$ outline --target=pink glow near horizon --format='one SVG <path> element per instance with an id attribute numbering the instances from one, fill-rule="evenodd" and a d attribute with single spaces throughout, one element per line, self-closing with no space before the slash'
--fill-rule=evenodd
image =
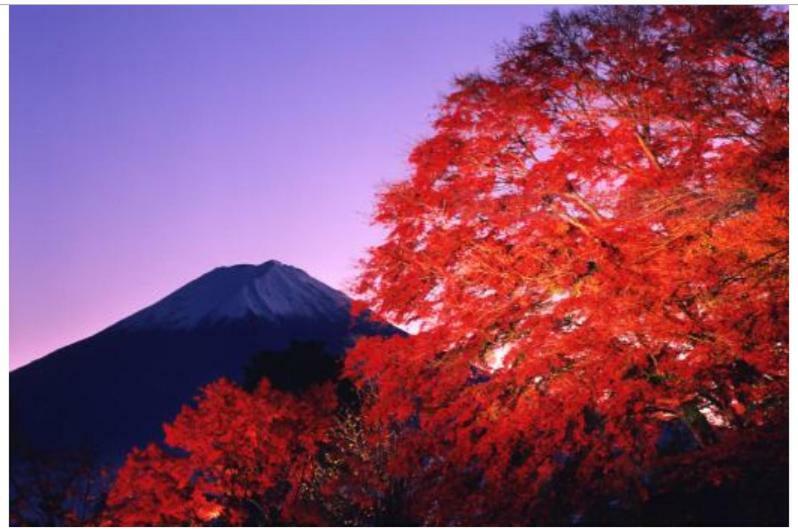
<path id="1" fill-rule="evenodd" d="M 379 184 L 404 176 L 407 151 L 428 132 L 433 109 L 456 75 L 490 68 L 498 45 L 518 37 L 524 25 L 537 24 L 549 8 L 531 6 L 417 7 L 51 7 L 11 7 L 11 369 L 93 333 L 155 301 L 213 267 L 278 259 L 296 266 L 335 287 L 344 289 L 365 249 L 379 240 L 379 232 L 367 223 Z"/>

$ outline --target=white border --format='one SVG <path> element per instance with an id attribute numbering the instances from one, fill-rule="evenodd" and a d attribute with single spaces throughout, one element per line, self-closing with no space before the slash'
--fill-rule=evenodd
<path id="1" fill-rule="evenodd" d="M 0 5 L 0 352 L 0 356 L 9 367 L 9 286 L 9 141 L 9 4 Z M 4 433 L 0 438 L 0 497 L 4 506 L 0 508 L 0 528 L 9 528 L 9 375 L 7 370 L 0 379 L 0 419 Z M 644 1 L 636 2 L 616 2 L 573 0 L 561 3 L 509 0 L 503 0 L 500 4 L 509 5 L 532 4 L 543 5 L 630 4 L 673 4 L 686 3 L 669 1 L 661 2 Z M 790 158 L 790 211 L 796 203 L 796 189 L 792 182 L 796 169 L 796 138 L 798 127 L 795 120 L 790 120 L 790 149 L 794 155 Z M 321 0 L 307 0 L 300 2 L 260 2 L 248 0 L 236 0 L 235 5 L 253 5 L 286 4 L 317 5 L 364 4 L 357 2 L 337 2 Z M 168 2 L 128 0 L 117 4 L 134 5 L 220 5 L 218 1 L 187 1 L 173 0 Z M 394 1 L 376 0 L 369 4 L 388 5 L 455 4 L 449 1 L 427 2 L 419 0 Z M 11 3 L 15 5 L 75 5 L 74 2 L 56 1 L 33 1 L 20 0 Z M 794 32 L 790 32 L 790 62 L 794 64 L 798 53 L 798 39 Z M 798 93 L 795 83 L 790 83 L 790 115 L 794 115 Z M 790 420 L 790 452 L 795 456 L 798 445 L 793 438 L 795 418 L 794 413 Z M 701 2 L 706 4 L 717 3 L 735 3 L 788 5 L 787 2 Z M 790 334 L 793 334 L 796 311 L 794 304 L 790 308 Z M 108 5 L 109 1 L 85 0 L 78 5 Z M 790 276 L 795 277 L 795 261 L 790 244 Z M 796 410 L 795 393 L 791 387 L 789 404 L 791 410 Z M 795 467 L 794 460 L 790 461 L 790 483 L 794 485 Z M 465 0 L 456 4 L 484 5 L 489 2 Z M 797 221 L 791 214 L 790 231 L 794 233 Z M 795 282 L 790 283 L 790 297 L 795 300 Z M 794 488 L 790 490 L 790 506 L 798 494 Z M 790 362 L 790 378 L 793 382 L 796 368 Z M 790 5 L 790 23 L 794 22 L 794 8 Z"/>

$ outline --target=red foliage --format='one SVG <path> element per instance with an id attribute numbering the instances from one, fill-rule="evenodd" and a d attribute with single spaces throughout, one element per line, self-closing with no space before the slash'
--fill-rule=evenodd
<path id="1" fill-rule="evenodd" d="M 126 526 L 202 524 L 219 519 L 235 524 L 251 520 L 262 523 L 273 522 L 293 500 L 299 485 L 311 473 L 317 445 L 324 441 L 336 400 L 330 387 L 311 389 L 300 399 L 290 394 L 274 390 L 264 381 L 254 394 L 250 394 L 224 380 L 206 386 L 196 407 L 185 407 L 173 423 L 164 426 L 167 448 L 151 445 L 143 450 L 134 450 L 128 457 L 108 497 L 107 520 L 109 524 Z"/>
<path id="2" fill-rule="evenodd" d="M 643 501 L 651 494 L 648 479 L 661 461 L 657 445 L 665 421 L 683 421 L 703 447 L 782 426 L 786 416 L 788 323 L 787 12 L 751 7 L 622 7 L 585 10 L 552 18 L 507 52 L 495 75 L 464 77 L 441 107 L 433 137 L 417 146 L 411 156 L 413 175 L 382 193 L 376 217 L 390 235 L 365 261 L 360 290 L 378 312 L 396 322 L 421 325 L 422 331 L 409 339 L 363 340 L 347 358 L 348 375 L 378 389 L 364 416 L 375 427 L 405 426 L 390 469 L 418 486 L 412 504 L 418 521 L 441 524 L 545 520 L 553 484 L 567 491 L 572 511 L 601 497 Z"/>

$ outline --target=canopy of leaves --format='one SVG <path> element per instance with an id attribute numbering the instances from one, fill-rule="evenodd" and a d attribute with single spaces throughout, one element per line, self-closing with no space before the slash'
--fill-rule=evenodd
<path id="1" fill-rule="evenodd" d="M 786 427 L 788 316 L 788 247 L 787 12 L 757 7 L 603 7 L 554 16 L 506 52 L 494 75 L 464 77 L 440 108 L 433 136 L 413 149 L 411 177 L 389 187 L 380 197 L 375 221 L 387 229 L 388 237 L 365 261 L 360 290 L 378 312 L 396 322 L 417 325 L 423 330 L 409 339 L 363 339 L 347 359 L 347 374 L 377 391 L 364 417 L 385 429 L 414 423 L 396 444 L 392 472 L 418 485 L 413 504 L 419 520 L 432 524 L 545 521 L 554 496 L 567 492 L 570 513 L 580 513 L 580 499 L 614 498 L 640 503 L 667 483 L 651 479 L 665 463 L 660 439 L 667 421 L 684 424 L 697 450 L 730 451 L 742 436 L 782 436 Z M 720 480 L 727 470 L 694 458 L 704 480 Z"/>
<path id="2" fill-rule="evenodd" d="M 105 524 L 126 526 L 200 524 L 221 520 L 234 524 L 270 524 L 280 518 L 292 492 L 296 495 L 297 487 L 311 471 L 317 447 L 325 439 L 336 401 L 331 385 L 308 389 L 300 401 L 289 393 L 272 390 L 267 380 L 263 381 L 254 393 L 248 393 L 228 381 L 222 380 L 205 388 L 195 407 L 186 406 L 173 423 L 164 426 L 166 447 L 152 444 L 144 449 L 131 451 L 108 496 Z"/>

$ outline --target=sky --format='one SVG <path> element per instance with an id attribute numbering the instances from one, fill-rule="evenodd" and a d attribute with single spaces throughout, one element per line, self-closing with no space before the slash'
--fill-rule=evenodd
<path id="1" fill-rule="evenodd" d="M 476 72 L 489 73 L 499 47 L 519 37 L 524 26 L 539 23 L 550 8 L 539 6 L 438 6 L 62 7 L 12 6 L 10 26 L 10 145 L 11 329 L 10 364 L 12 369 L 109 326 L 217 266 L 278 260 L 298 267 L 334 287 L 345 290 L 367 248 L 380 242 L 380 230 L 368 224 L 377 190 L 409 174 L 406 158 L 413 145 L 428 134 L 436 105 L 451 88 L 454 76 Z"/>

